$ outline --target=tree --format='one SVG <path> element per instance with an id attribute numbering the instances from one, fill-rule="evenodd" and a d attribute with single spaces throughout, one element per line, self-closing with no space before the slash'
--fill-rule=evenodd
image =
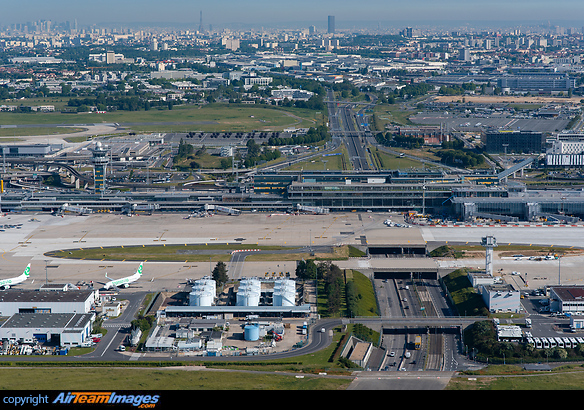
<path id="1" fill-rule="evenodd" d="M 302 260 L 297 263 L 296 273 L 296 277 L 300 279 L 316 279 L 317 275 L 317 266 L 312 259 L 306 261 Z"/>
<path id="2" fill-rule="evenodd" d="M 216 282 L 219 287 L 223 286 L 229 279 L 227 272 L 227 269 L 225 263 L 221 261 L 219 261 L 216 265 L 212 272 L 212 277 Z"/>

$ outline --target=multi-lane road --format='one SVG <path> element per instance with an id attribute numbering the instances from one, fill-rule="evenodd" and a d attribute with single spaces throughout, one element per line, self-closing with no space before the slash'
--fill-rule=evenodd
<path id="1" fill-rule="evenodd" d="M 343 140 L 348 150 L 350 160 L 354 170 L 369 170 L 371 168 L 367 159 L 367 151 L 365 147 L 365 142 L 361 140 L 365 138 L 366 132 L 364 125 L 358 120 L 358 117 L 362 118 L 363 112 L 369 105 L 362 107 L 358 115 L 352 109 L 353 104 L 344 102 L 336 102 L 333 90 L 327 92 L 329 116 L 329 124 L 333 138 L 339 138 Z"/>

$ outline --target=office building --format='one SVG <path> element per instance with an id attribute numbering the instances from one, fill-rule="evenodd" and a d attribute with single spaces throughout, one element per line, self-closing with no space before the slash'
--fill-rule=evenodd
<path id="1" fill-rule="evenodd" d="M 334 34 L 335 32 L 335 16 L 328 16 L 328 33 L 330 34 Z"/>
<path id="2" fill-rule="evenodd" d="M 576 87 L 576 79 L 571 77 L 567 73 L 551 72 L 522 72 L 515 75 L 505 75 L 499 78 L 498 85 L 504 92 L 515 93 L 545 93 L 549 94 L 553 93 L 566 92 Z"/>
<path id="3" fill-rule="evenodd" d="M 485 141 L 486 151 L 489 153 L 498 153 L 537 154 L 541 154 L 544 144 L 544 138 L 543 133 L 539 132 L 521 131 L 497 131 L 493 132 L 487 132 L 485 136 Z"/>

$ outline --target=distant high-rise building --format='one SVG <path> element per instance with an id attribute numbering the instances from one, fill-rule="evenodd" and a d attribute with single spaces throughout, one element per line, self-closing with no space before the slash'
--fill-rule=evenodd
<path id="1" fill-rule="evenodd" d="M 199 32 L 202 33 L 204 32 L 203 19 L 202 9 L 200 12 L 200 17 Z"/>
<path id="2" fill-rule="evenodd" d="M 335 16 L 328 16 L 328 33 L 330 34 L 334 34 L 335 32 Z"/>

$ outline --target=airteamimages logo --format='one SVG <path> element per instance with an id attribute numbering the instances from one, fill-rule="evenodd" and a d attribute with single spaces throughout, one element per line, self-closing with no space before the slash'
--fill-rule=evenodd
<path id="1" fill-rule="evenodd" d="M 159 401 L 160 397 L 159 395 L 142 394 L 122 394 L 114 392 L 60 392 L 52 403 L 52 404 L 77 405 L 81 405 L 85 404 L 89 405 L 102 404 L 125 404 L 140 408 L 154 408 Z"/>

